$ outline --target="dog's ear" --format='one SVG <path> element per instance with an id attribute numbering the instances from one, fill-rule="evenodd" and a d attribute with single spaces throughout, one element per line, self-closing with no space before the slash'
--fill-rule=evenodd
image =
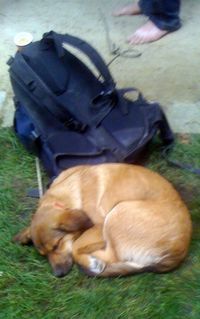
<path id="1" fill-rule="evenodd" d="M 23 230 L 15 236 L 14 235 L 13 241 L 16 242 L 21 243 L 19 244 L 26 245 L 32 243 L 32 241 L 30 231 L 30 227 L 27 228 Z"/>
<path id="2" fill-rule="evenodd" d="M 73 232 L 85 230 L 93 226 L 93 224 L 91 220 L 89 218 L 84 211 L 76 209 L 72 209 L 74 210 L 68 210 L 65 215 L 65 213 L 64 213 L 60 221 L 59 228 L 61 230 L 63 230 L 67 232 Z"/>

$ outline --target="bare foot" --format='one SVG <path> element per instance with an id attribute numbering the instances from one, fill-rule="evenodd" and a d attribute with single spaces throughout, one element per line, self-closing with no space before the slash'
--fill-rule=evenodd
<path id="1" fill-rule="evenodd" d="M 115 10 L 113 13 L 114 16 L 132 15 L 136 15 L 141 13 L 141 10 L 138 4 L 139 3 L 134 3 L 136 4 L 131 4 L 123 7 L 120 9 Z"/>
<path id="2" fill-rule="evenodd" d="M 128 42 L 131 44 L 140 44 L 152 42 L 159 40 L 162 37 L 168 33 L 168 31 L 159 29 L 153 22 L 149 20 L 147 23 L 140 28 L 128 38 Z"/>

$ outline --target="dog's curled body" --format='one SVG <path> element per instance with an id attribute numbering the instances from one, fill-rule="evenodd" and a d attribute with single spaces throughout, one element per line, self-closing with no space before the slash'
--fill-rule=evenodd
<path id="1" fill-rule="evenodd" d="M 32 241 L 41 253 L 48 256 L 55 273 L 61 275 L 67 272 L 72 264 L 72 258 L 88 275 L 105 276 L 123 275 L 145 271 L 165 272 L 177 267 L 187 254 L 191 235 L 191 222 L 188 210 L 177 192 L 170 183 L 158 174 L 140 166 L 123 164 L 102 164 L 91 166 L 78 166 L 64 171 L 56 179 L 40 201 L 38 209 L 33 218 L 27 235 L 27 230 L 18 235 L 16 239 L 21 242 Z M 26 238 L 22 236 L 26 233 Z M 63 264 L 68 265 L 63 268 Z"/>

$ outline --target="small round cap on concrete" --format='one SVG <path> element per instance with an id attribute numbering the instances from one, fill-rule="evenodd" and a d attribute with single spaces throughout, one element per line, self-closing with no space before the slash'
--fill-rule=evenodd
<path id="1" fill-rule="evenodd" d="M 15 45 L 20 47 L 25 46 L 31 43 L 33 39 L 33 37 L 31 33 L 25 32 L 21 32 L 15 35 L 17 36 L 14 37 L 14 41 Z"/>

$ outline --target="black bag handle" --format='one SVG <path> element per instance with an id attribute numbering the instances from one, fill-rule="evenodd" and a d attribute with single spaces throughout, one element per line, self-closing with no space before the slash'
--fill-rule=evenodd
<path id="1" fill-rule="evenodd" d="M 59 34 L 53 31 L 49 32 L 44 34 L 41 43 L 41 44 L 45 50 L 46 46 L 48 48 L 49 44 L 53 42 L 55 46 L 57 53 L 59 57 L 60 58 L 65 55 L 65 53 L 66 49 L 62 46 L 64 42 L 78 49 L 86 55 L 95 66 L 100 73 L 103 78 L 104 78 L 105 84 L 105 85 L 108 89 L 109 90 L 113 91 L 115 88 L 115 84 L 110 72 L 103 59 L 93 47 L 85 41 L 81 39 L 74 36 L 72 36 L 68 34 Z"/>

